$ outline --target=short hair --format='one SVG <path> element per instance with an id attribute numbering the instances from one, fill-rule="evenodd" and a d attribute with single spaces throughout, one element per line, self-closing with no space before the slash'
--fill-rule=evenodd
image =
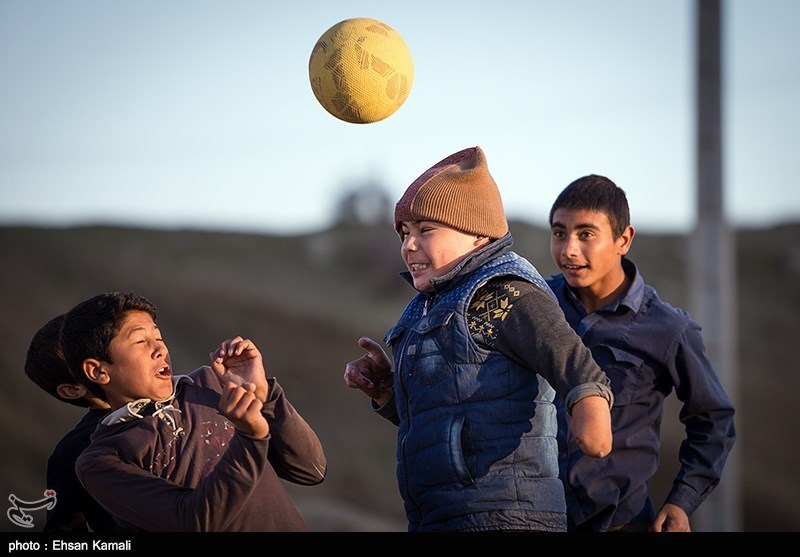
<path id="1" fill-rule="evenodd" d="M 149 314 L 155 322 L 157 316 L 156 307 L 144 297 L 132 292 L 106 292 L 85 300 L 66 313 L 61 329 L 61 345 L 66 363 L 72 374 L 76 377 L 93 393 L 106 398 L 100 386 L 86 378 L 82 369 L 83 362 L 87 359 L 92 358 L 112 363 L 109 347 L 112 340 L 119 332 L 126 315 L 133 311 L 141 311 Z"/>
<path id="2" fill-rule="evenodd" d="M 73 399 L 62 398 L 58 393 L 58 386 L 65 383 L 72 384 L 80 382 L 77 378 L 72 375 L 66 363 L 59 341 L 61 329 L 65 314 L 61 314 L 51 319 L 35 333 L 29 345 L 24 366 L 25 374 L 43 390 L 58 400 L 80 407 L 90 407 L 89 402 L 85 398 Z"/>
<path id="3" fill-rule="evenodd" d="M 630 210 L 625 192 L 607 177 L 593 174 L 576 179 L 568 185 L 558 196 L 554 202 L 549 214 L 549 223 L 552 227 L 554 213 L 559 209 L 597 211 L 605 214 L 609 220 L 614 238 L 619 238 L 630 224 Z"/>

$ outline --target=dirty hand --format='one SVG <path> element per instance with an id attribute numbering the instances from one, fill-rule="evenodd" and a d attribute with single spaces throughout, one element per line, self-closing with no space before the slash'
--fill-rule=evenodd
<path id="1" fill-rule="evenodd" d="M 361 357 L 346 364 L 344 375 L 344 381 L 349 388 L 358 388 L 371 398 L 375 400 L 378 405 L 382 406 L 391 396 L 393 389 L 392 364 L 388 356 L 380 345 L 368 337 L 361 337 L 358 341 L 359 346 L 367 352 Z"/>
<path id="2" fill-rule="evenodd" d="M 260 400 L 255 395 L 255 387 L 251 382 L 244 386 L 237 385 L 233 382 L 227 382 L 223 387 L 219 405 L 220 412 L 232 422 L 235 428 L 243 433 L 256 438 L 265 438 L 269 433 L 269 425 L 261 411 L 263 406 Z"/>
<path id="3" fill-rule="evenodd" d="M 222 342 L 209 356 L 212 368 L 220 381 L 220 385 L 224 388 L 228 382 L 244 387 L 249 384 L 253 385 L 256 398 L 263 403 L 267 401 L 268 391 L 268 386 L 261 353 L 251 340 L 238 336 Z"/>

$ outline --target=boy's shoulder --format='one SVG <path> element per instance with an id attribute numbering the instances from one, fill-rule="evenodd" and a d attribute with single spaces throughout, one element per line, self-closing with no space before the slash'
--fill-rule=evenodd
<path id="1" fill-rule="evenodd" d="M 50 467 L 56 465 L 60 462 L 74 462 L 77 457 L 90 443 L 91 437 L 103 416 L 109 411 L 105 410 L 101 410 L 89 409 L 81 418 L 78 423 L 57 442 L 48 461 Z"/>
<path id="2" fill-rule="evenodd" d="M 204 365 L 185 375 L 191 380 L 192 385 L 204 388 L 210 388 L 219 392 L 219 381 L 211 367 L 207 365 Z"/>
<path id="3" fill-rule="evenodd" d="M 668 323 L 673 323 L 675 326 L 684 327 L 692 321 L 690 314 L 685 310 L 679 307 L 675 306 L 661 298 L 655 288 L 646 283 L 643 283 L 643 289 L 642 310 L 639 311 L 652 318 L 666 321 Z"/>

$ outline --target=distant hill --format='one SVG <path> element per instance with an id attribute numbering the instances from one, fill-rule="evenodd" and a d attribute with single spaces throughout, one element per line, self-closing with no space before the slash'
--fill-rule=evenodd
<path id="1" fill-rule="evenodd" d="M 287 236 L 98 227 L 76 228 L 0 227 L 4 271 L 0 275 L 0 331 L 6 347 L 0 353 L 0 413 L 5 451 L 0 467 L 1 497 L 41 498 L 46 460 L 55 442 L 79 419 L 83 412 L 46 396 L 24 376 L 23 364 L 30 337 L 45 321 L 86 298 L 106 290 L 134 290 L 146 296 L 159 307 L 159 322 L 178 372 L 188 372 L 205 363 L 209 352 L 222 339 L 239 334 L 252 338 L 262 350 L 269 374 L 277 376 L 293 403 L 318 432 L 326 448 L 330 464 L 328 480 L 318 487 L 289 487 L 311 528 L 322 531 L 404 531 L 405 521 L 394 478 L 394 427 L 372 413 L 365 396 L 343 386 L 343 364 L 361 354 L 355 340 L 362 334 L 381 340 L 414 292 L 396 274 L 402 270 L 398 239 L 389 226 L 339 227 L 314 234 Z M 793 349 L 800 336 L 800 223 L 760 230 L 737 231 L 740 400 L 736 403 L 744 531 L 800 531 L 800 513 L 795 502 L 800 489 L 800 453 L 790 440 L 797 422 L 789 413 L 800 386 L 800 370 Z M 638 235 L 631 254 L 645 277 L 671 304 L 687 308 L 685 236 Z M 512 222 L 516 251 L 530 259 L 546 277 L 555 272 L 549 257 L 548 231 Z M 674 470 L 679 431 L 676 417 L 669 417 L 663 433 L 667 456 L 653 488 L 662 495 Z M 22 530 L 0 519 L 0 530 Z"/>

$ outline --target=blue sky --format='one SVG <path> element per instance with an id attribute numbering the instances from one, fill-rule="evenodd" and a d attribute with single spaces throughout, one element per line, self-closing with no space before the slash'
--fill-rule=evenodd
<path id="1" fill-rule="evenodd" d="M 695 223 L 694 103 L 695 3 L 691 0 L 569 0 L 389 2 L 298 2 L 179 0 L 0 0 L 0 224 L 68 225 L 94 223 L 292 234 L 328 227 L 338 198 L 349 188 L 366 181 L 379 181 L 394 201 L 422 171 L 450 153 L 475 144 L 483 147 L 510 217 L 545 227 L 549 205 L 567 182 L 592 172 L 609 176 L 628 193 L 634 225 L 641 231 L 688 232 Z M 795 176 L 800 121 L 800 2 L 793 0 L 723 0 L 723 170 L 726 214 L 735 226 L 762 226 L 800 219 L 800 194 Z M 337 120 L 318 104 L 309 86 L 308 59 L 315 42 L 331 25 L 350 17 L 371 17 L 391 25 L 403 36 L 414 58 L 415 81 L 407 102 L 387 120 L 361 126 Z"/>

